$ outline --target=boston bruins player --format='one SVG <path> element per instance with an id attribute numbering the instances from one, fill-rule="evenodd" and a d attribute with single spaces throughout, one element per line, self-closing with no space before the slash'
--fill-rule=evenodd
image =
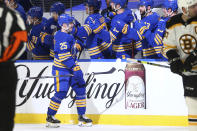
<path id="1" fill-rule="evenodd" d="M 189 131 L 197 131 L 197 73 L 193 73 L 197 71 L 197 0 L 178 0 L 178 5 L 182 12 L 182 13 L 177 15 L 173 17 L 167 22 L 166 29 L 165 37 L 163 41 L 164 43 L 164 52 L 168 58 L 170 64 L 170 68 L 173 73 L 177 73 L 183 77 L 184 93 L 186 101 L 188 107 L 189 129 Z"/>

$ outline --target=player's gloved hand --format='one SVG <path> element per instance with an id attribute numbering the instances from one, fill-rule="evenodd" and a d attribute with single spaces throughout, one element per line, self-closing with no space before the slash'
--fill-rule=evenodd
<path id="1" fill-rule="evenodd" d="M 181 58 L 178 57 L 174 58 L 170 60 L 169 60 L 171 72 L 178 74 L 182 74 L 182 73 L 184 70 L 184 65 L 180 59 Z"/>
<path id="2" fill-rule="evenodd" d="M 184 63 L 184 67 L 186 71 L 190 71 L 192 68 L 192 67 L 195 63 L 195 61 L 197 65 L 197 50 L 194 51 L 194 52 L 187 57 Z"/>
<path id="3" fill-rule="evenodd" d="M 74 74 L 73 78 L 74 76 L 73 80 L 74 78 L 76 82 L 79 86 L 85 86 L 85 82 L 83 77 L 83 73 L 79 66 L 77 65 L 72 69 L 73 71 L 73 76 Z"/>
<path id="4" fill-rule="evenodd" d="M 182 75 L 182 73 L 184 70 L 184 65 L 180 59 L 180 57 L 176 49 L 172 49 L 174 50 L 170 50 L 166 52 L 166 57 L 167 55 L 170 66 L 171 72 L 181 75 Z"/>
<path id="5" fill-rule="evenodd" d="M 165 31 L 166 25 L 166 21 L 162 19 L 158 22 L 157 28 L 163 31 L 164 29 Z"/>

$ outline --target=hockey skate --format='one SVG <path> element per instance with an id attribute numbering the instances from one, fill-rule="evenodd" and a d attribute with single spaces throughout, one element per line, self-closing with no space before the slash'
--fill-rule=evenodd
<path id="1" fill-rule="evenodd" d="M 88 127 L 92 126 L 92 120 L 88 118 L 83 115 L 79 115 L 78 120 L 79 121 L 78 125 L 82 127 L 86 127 L 84 126 Z"/>
<path id="2" fill-rule="evenodd" d="M 46 119 L 47 122 L 46 127 L 51 128 L 58 128 L 59 127 L 61 122 L 53 116 L 52 115 L 48 115 Z"/>

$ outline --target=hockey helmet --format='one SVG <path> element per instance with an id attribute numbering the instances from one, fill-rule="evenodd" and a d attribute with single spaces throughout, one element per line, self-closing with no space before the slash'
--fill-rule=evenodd
<path id="1" fill-rule="evenodd" d="M 41 7 L 33 6 L 35 7 L 30 8 L 29 12 L 28 10 L 28 15 L 32 17 L 32 18 L 37 17 L 35 18 L 41 19 L 43 15 L 43 11 Z"/>
<path id="2" fill-rule="evenodd" d="M 61 26 L 63 26 L 63 24 L 68 24 L 72 23 L 74 18 L 70 16 L 67 14 L 63 14 L 59 16 L 58 19 L 58 24 Z"/>
<path id="3" fill-rule="evenodd" d="M 90 8 L 91 6 L 95 9 L 93 10 L 100 10 L 102 2 L 101 4 L 101 0 L 87 0 L 87 3 Z"/>
<path id="4" fill-rule="evenodd" d="M 178 9 L 178 7 L 177 0 L 165 0 L 164 5 L 163 4 L 164 8 L 168 9 L 172 9 L 172 11 L 177 11 Z"/>
<path id="5" fill-rule="evenodd" d="M 112 0 L 110 1 L 116 4 L 117 5 L 118 4 L 122 7 L 120 8 L 125 8 L 127 4 L 127 0 Z"/>
<path id="6" fill-rule="evenodd" d="M 50 9 L 50 12 L 55 12 L 59 15 L 63 14 L 65 10 L 65 8 L 64 4 L 60 2 L 57 2 L 53 4 Z"/>
<path id="7" fill-rule="evenodd" d="M 139 6 L 144 6 L 149 7 L 147 6 L 153 7 L 154 3 L 154 1 L 152 0 L 140 0 Z"/>

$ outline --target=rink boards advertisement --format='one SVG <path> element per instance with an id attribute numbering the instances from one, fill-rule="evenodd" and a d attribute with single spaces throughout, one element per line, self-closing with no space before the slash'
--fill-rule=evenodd
<path id="1" fill-rule="evenodd" d="M 146 64 L 142 65 L 134 63 L 129 63 L 125 61 L 115 60 L 81 60 L 79 63 L 84 73 L 84 77 L 86 84 L 87 107 L 86 112 L 87 116 L 92 119 L 94 124 L 125 125 L 147 125 L 170 126 L 187 126 L 187 110 L 184 99 L 183 94 L 182 80 L 180 76 L 171 73 L 169 69 Z M 45 123 L 47 110 L 50 102 L 50 98 L 53 97 L 54 91 L 54 78 L 44 78 L 47 76 L 51 76 L 53 62 L 49 61 L 17 61 L 16 66 L 19 80 L 18 81 L 16 96 L 17 98 L 15 123 Z M 77 121 L 77 112 L 74 99 L 75 95 L 74 91 L 70 88 L 65 99 L 63 100 L 56 116 L 65 124 L 75 124 Z M 26 79 L 31 77 L 38 77 L 41 79 Z M 156 63 L 167 65 L 166 63 L 158 62 Z"/>

